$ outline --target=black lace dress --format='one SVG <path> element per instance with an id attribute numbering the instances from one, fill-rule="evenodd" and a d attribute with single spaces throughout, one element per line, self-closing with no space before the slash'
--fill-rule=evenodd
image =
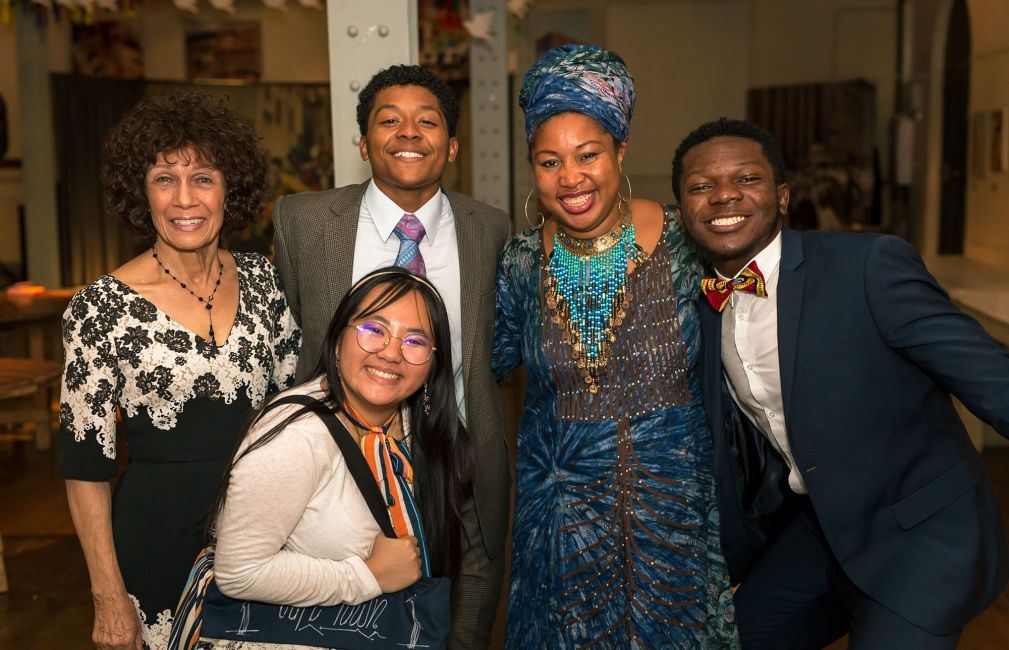
<path id="1" fill-rule="evenodd" d="M 234 253 L 239 279 L 239 305 L 235 322 L 224 345 L 216 346 L 189 331 L 122 282 L 106 274 L 74 296 L 63 318 L 65 360 L 61 400 L 62 476 L 73 479 L 103 481 L 117 477 L 117 435 L 123 435 L 128 447 L 128 463 L 117 480 L 111 504 L 116 551 L 124 582 L 142 617 L 144 642 L 153 649 L 165 648 L 175 607 L 195 557 L 203 544 L 203 528 L 236 439 L 251 413 L 268 394 L 288 385 L 293 379 L 301 337 L 271 264 L 262 255 Z M 123 419 L 117 432 L 116 409 Z"/>

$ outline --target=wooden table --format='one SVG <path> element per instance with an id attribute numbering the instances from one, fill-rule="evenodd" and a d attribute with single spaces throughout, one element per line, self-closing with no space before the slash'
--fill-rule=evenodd
<path id="1" fill-rule="evenodd" d="M 24 294 L 15 292 L 0 291 L 0 325 L 12 325 L 27 331 L 29 359 L 0 358 L 0 423 L 7 424 L 34 422 L 37 449 L 48 449 L 51 445 L 50 389 L 61 374 L 61 364 L 45 360 L 45 330 L 58 324 L 73 294 L 73 290 L 43 290 L 39 292 Z M 9 589 L 2 554 L 3 545 L 0 537 L 0 594 Z"/>
<path id="2" fill-rule="evenodd" d="M 43 289 L 37 294 L 14 294 L 9 291 L 0 291 L 0 325 L 11 325 L 24 328 L 28 336 L 28 353 L 30 358 L 40 360 L 45 359 L 45 329 L 59 323 L 74 291 L 73 289 Z"/>

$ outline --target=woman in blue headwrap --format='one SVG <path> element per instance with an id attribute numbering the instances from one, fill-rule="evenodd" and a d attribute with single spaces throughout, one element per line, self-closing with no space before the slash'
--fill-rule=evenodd
<path id="1" fill-rule="evenodd" d="M 567 45 L 551 50 L 525 74 L 520 94 L 535 181 L 536 224 L 507 243 L 500 265 L 493 369 L 501 381 L 522 362 L 529 374 L 519 436 L 507 640 L 508 648 L 738 648 L 728 577 L 718 540 L 719 524 L 712 469 L 712 445 L 701 404 L 700 384 L 694 371 L 699 353 L 696 299 L 700 265 L 670 210 L 651 201 L 624 195 L 623 167 L 635 97 L 633 82 L 620 56 L 596 46 Z"/>

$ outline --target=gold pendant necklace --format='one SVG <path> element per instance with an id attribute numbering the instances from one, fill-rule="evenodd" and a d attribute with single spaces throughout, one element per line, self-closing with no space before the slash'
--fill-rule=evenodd
<path id="1" fill-rule="evenodd" d="M 556 241 L 566 250 L 572 254 L 581 257 L 591 257 L 601 255 L 610 250 L 620 242 L 624 233 L 631 224 L 631 217 L 629 209 L 624 209 L 624 205 L 622 201 L 619 205 L 620 220 L 615 228 L 606 234 L 597 237 L 582 239 L 573 237 L 558 227 L 556 231 Z"/>

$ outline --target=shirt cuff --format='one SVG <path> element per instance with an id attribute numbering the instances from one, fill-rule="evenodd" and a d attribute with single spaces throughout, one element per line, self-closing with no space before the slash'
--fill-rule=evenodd
<path id="1" fill-rule="evenodd" d="M 378 597 L 383 593 L 376 579 L 370 570 L 366 566 L 364 559 L 355 556 L 347 559 L 351 567 L 358 579 L 359 590 L 355 597 L 348 602 L 352 605 L 356 605 Z"/>

